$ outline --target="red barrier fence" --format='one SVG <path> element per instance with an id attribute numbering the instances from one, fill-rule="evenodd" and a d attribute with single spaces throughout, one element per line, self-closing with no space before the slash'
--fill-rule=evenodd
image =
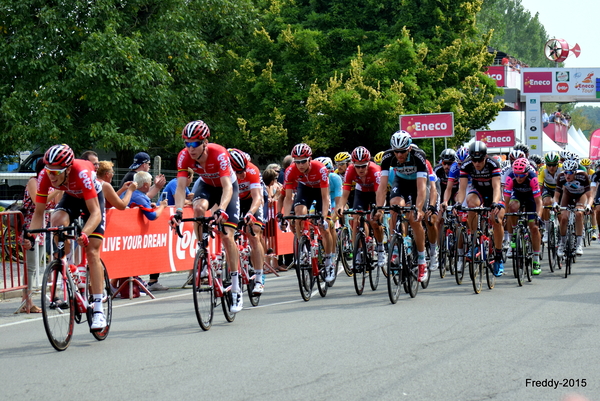
<path id="1" fill-rule="evenodd" d="M 27 287 L 27 275 L 22 273 L 27 271 L 26 258 L 26 252 L 24 252 L 20 243 L 20 237 L 23 224 L 23 215 L 17 211 L 15 212 L 0 212 L 0 234 L 1 258 L 2 268 L 0 272 L 2 285 L 0 288 L 0 293 L 28 288 Z"/>

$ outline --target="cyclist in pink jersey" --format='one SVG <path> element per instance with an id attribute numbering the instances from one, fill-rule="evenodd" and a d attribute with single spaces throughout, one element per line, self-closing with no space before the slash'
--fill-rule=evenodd
<path id="1" fill-rule="evenodd" d="M 217 230 L 219 236 L 225 249 L 227 264 L 231 272 L 232 282 L 232 298 L 231 313 L 237 313 L 243 309 L 243 300 L 238 278 L 239 256 L 238 250 L 234 240 L 234 234 L 239 221 L 239 198 L 237 178 L 231 166 L 229 155 L 225 148 L 217 144 L 209 143 L 210 130 L 204 121 L 199 120 L 188 123 L 181 132 L 185 147 L 179 154 L 177 160 L 177 188 L 174 195 L 175 200 L 176 212 L 173 216 L 171 222 L 172 227 L 178 224 L 181 220 L 186 197 L 185 192 L 189 167 L 198 174 L 199 184 L 194 196 L 192 205 L 195 217 L 205 216 L 206 210 L 211 210 L 219 223 L 223 223 L 225 234 Z M 197 238 L 201 239 L 200 225 L 197 225 Z"/>
<path id="2" fill-rule="evenodd" d="M 106 322 L 102 307 L 104 275 L 102 265 L 100 261 L 100 253 L 104 232 L 104 207 L 105 203 L 100 182 L 96 180 L 95 166 L 89 161 L 75 159 L 72 149 L 66 144 L 51 146 L 46 152 L 43 160 L 46 167 L 40 173 L 38 180 L 38 188 L 35 200 L 35 209 L 30 227 L 32 230 L 42 228 L 48 193 L 51 187 L 55 189 L 64 191 L 63 197 L 56 208 L 51 217 L 51 226 L 67 226 L 82 214 L 85 222 L 81 233 L 77 240 L 78 244 L 85 248 L 90 274 L 92 294 L 94 301 L 94 312 L 90 328 L 92 331 L 101 330 L 106 327 Z M 29 248 L 33 242 L 31 237 L 24 241 L 24 247 Z M 70 246 L 67 241 L 66 249 L 68 255 Z"/>
<path id="3" fill-rule="evenodd" d="M 330 215 L 329 173 L 326 167 L 321 163 L 312 159 L 312 150 L 307 144 L 301 143 L 294 146 L 292 152 L 293 164 L 286 169 L 284 179 L 284 189 L 286 193 L 283 206 L 285 215 L 291 214 L 292 206 L 296 215 L 306 215 L 314 200 L 316 202 L 315 210 L 322 213 L 323 221 L 320 226 L 325 250 L 325 264 L 327 268 L 326 282 L 331 282 L 335 277 L 333 262 L 335 258 L 334 251 L 334 242 L 330 234 L 329 227 L 332 223 Z M 299 221 L 296 227 L 296 238 L 300 238 L 301 226 Z M 296 188 L 296 196 L 292 194 Z"/>
<path id="4" fill-rule="evenodd" d="M 247 226 L 246 231 L 251 250 L 250 258 L 255 270 L 255 284 L 253 290 L 253 294 L 262 294 L 264 290 L 263 280 L 264 250 L 262 242 L 262 231 L 264 227 L 263 204 L 263 184 L 261 178 L 260 171 L 254 164 L 249 161 L 249 156 L 244 152 L 238 149 L 228 149 L 229 154 L 232 167 L 236 174 L 238 181 L 240 205 L 240 215 L 244 215 L 244 219 Z M 250 234 L 251 229 L 254 235 Z"/>

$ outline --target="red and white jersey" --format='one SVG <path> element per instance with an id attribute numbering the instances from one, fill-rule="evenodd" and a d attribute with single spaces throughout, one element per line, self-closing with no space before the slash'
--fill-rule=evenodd
<path id="1" fill-rule="evenodd" d="M 262 195 L 262 184 L 260 172 L 258 168 L 252 163 L 248 162 L 247 164 L 245 177 L 238 180 L 239 194 L 239 198 L 242 200 L 251 199 L 251 190 L 257 188 L 261 189 L 261 197 Z"/>
<path id="2" fill-rule="evenodd" d="M 96 178 L 96 173 L 93 164 L 89 161 L 85 160 L 75 159 L 68 176 L 68 180 L 60 186 L 52 188 L 63 191 L 71 196 L 80 199 L 88 200 L 98 196 L 102 189 L 102 185 Z M 36 203 L 46 203 L 49 190 L 52 185 L 47 173 L 45 169 L 42 169 L 38 178 L 38 187 L 36 195 Z"/>
<path id="3" fill-rule="evenodd" d="M 381 168 L 375 162 L 369 162 L 366 175 L 363 177 L 359 177 L 353 164 L 348 166 L 344 179 L 343 189 L 349 191 L 352 189 L 352 185 L 356 183 L 355 189 L 364 192 L 376 192 L 379 186 L 381 174 Z"/>
<path id="4" fill-rule="evenodd" d="M 198 175 L 200 180 L 214 187 L 223 187 L 219 178 L 229 176 L 232 183 L 236 181 L 236 176 L 230 164 L 229 154 L 223 146 L 213 143 L 209 143 L 206 148 L 207 158 L 204 167 L 197 161 L 192 158 L 188 152 L 187 148 L 180 151 L 177 160 L 177 177 L 187 177 L 188 173 L 186 169 L 190 168 Z"/>
<path id="5" fill-rule="evenodd" d="M 327 188 L 329 184 L 328 178 L 329 174 L 327 168 L 321 163 L 315 160 L 310 160 L 310 166 L 306 173 L 301 173 L 298 169 L 295 163 L 286 169 L 284 177 L 284 189 L 291 189 L 293 190 L 297 188 L 297 184 L 300 183 L 311 188 Z"/>

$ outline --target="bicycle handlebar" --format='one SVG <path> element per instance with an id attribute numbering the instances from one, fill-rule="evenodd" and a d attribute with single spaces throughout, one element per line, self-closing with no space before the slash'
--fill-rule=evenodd
<path id="1" fill-rule="evenodd" d="M 211 226 L 211 222 L 215 221 L 215 216 L 213 215 L 214 216 L 204 217 L 203 216 L 197 217 L 187 218 L 181 219 L 181 222 L 194 222 L 201 223 L 204 225 Z M 180 230 L 179 225 L 178 224 L 175 228 L 177 234 L 181 239 L 183 236 Z M 218 223 L 219 226 L 219 230 L 223 232 L 225 234 L 224 229 L 221 223 Z M 211 229 L 210 234 L 213 239 L 214 235 Z"/>

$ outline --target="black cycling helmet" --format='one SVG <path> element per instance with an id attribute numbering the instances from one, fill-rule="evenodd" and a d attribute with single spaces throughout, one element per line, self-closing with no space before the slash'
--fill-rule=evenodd
<path id="1" fill-rule="evenodd" d="M 473 161 L 480 161 L 486 157 L 487 155 L 487 147 L 485 143 L 481 141 L 475 141 L 470 145 L 469 150 L 469 155 Z"/>

